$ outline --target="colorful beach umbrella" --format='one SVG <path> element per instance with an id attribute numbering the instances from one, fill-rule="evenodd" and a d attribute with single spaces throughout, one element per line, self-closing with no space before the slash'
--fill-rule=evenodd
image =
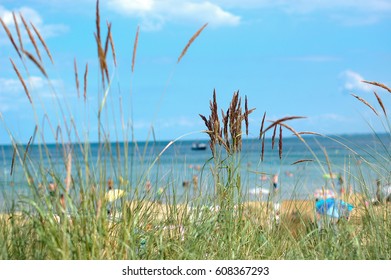
<path id="1" fill-rule="evenodd" d="M 111 189 L 113 190 L 109 190 L 105 195 L 105 198 L 108 202 L 112 202 L 124 196 L 125 195 L 125 191 L 124 190 L 116 189 Z"/>
<path id="2" fill-rule="evenodd" d="M 330 198 L 326 199 L 322 199 L 316 202 L 315 207 L 317 213 L 323 215 L 338 219 L 342 217 L 348 217 L 350 212 L 353 210 L 354 206 L 341 200 L 333 198 Z"/>
<path id="3" fill-rule="evenodd" d="M 336 196 L 335 192 L 333 190 L 329 189 L 316 189 L 314 192 L 314 198 L 319 199 L 335 198 Z"/>

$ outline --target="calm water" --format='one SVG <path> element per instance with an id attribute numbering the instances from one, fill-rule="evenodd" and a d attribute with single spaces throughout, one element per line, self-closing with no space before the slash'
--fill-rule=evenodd
<path id="1" fill-rule="evenodd" d="M 362 191 L 363 181 L 373 191 L 375 179 L 389 180 L 390 160 L 390 136 L 356 135 L 336 137 L 355 151 L 353 152 L 334 140 L 318 137 L 306 137 L 306 141 L 311 150 L 296 138 L 285 138 L 283 144 L 283 157 L 280 161 L 277 149 L 272 151 L 270 141 L 265 144 L 264 162 L 260 161 L 261 143 L 256 139 L 244 140 L 242 152 L 240 156 L 240 166 L 242 190 L 248 200 L 259 199 L 259 196 L 249 194 L 249 189 L 258 188 L 269 189 L 271 174 L 279 174 L 279 183 L 282 199 L 295 198 L 307 198 L 314 190 L 323 186 L 330 187 L 334 184 L 339 189 L 337 180 L 325 179 L 323 175 L 329 172 L 327 161 L 329 162 L 333 173 L 342 175 L 346 186 L 350 186 L 355 191 Z M 87 152 L 82 153 L 79 145 L 71 146 L 73 153 L 72 176 L 75 181 L 86 176 L 85 162 L 88 162 L 91 181 L 98 183 L 104 178 L 112 178 L 118 188 L 121 182 L 128 182 L 128 193 L 132 196 L 136 186 L 143 186 L 148 179 L 151 183 L 153 192 L 162 187 L 166 190 L 167 197 L 171 198 L 175 195 L 180 200 L 185 196 L 190 197 L 201 194 L 206 195 L 213 195 L 213 177 L 210 170 L 213 164 L 209 147 L 205 150 L 191 150 L 194 141 L 183 141 L 175 143 L 167 149 L 151 168 L 151 164 L 169 143 L 164 141 L 152 143 L 139 143 L 128 146 L 128 154 L 123 143 L 117 144 L 113 143 L 104 147 L 97 144 L 91 144 Z M 33 144 L 29 149 L 25 161 L 36 184 L 41 181 L 64 181 L 65 175 L 64 151 L 62 146 L 48 145 L 46 149 Z M 0 205 L 4 208 L 5 202 L 16 201 L 22 196 L 28 196 L 32 193 L 28 186 L 26 176 L 21 163 L 25 148 L 20 146 L 21 160 L 16 157 L 12 175 L 10 175 L 13 152 L 12 146 L 0 146 L 1 171 L 0 176 Z M 291 165 L 301 159 L 310 159 L 314 161 Z M 192 182 L 196 175 L 198 182 L 196 190 Z M 75 185 L 72 192 L 77 193 L 79 189 Z M 369 168 L 366 161 L 376 167 Z M 261 180 L 262 173 L 267 175 Z M 53 172 L 57 175 L 52 177 Z"/>

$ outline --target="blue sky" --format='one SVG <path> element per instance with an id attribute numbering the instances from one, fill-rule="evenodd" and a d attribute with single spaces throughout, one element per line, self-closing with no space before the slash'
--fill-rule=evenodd
<path id="1" fill-rule="evenodd" d="M 391 0 L 355 0 L 341 1 L 301 0 L 297 1 L 281 0 L 219 0 L 215 1 L 193 0 L 108 0 L 100 2 L 102 34 L 106 35 L 106 20 L 111 21 L 118 66 L 114 68 L 110 53 L 108 58 L 112 83 L 102 118 L 103 125 L 111 140 L 123 139 L 123 133 L 119 103 L 121 99 L 125 124 L 132 122 L 136 140 L 146 141 L 152 124 L 156 139 L 170 140 L 190 132 L 205 129 L 197 114 L 209 114 L 208 108 L 213 89 L 216 89 L 218 102 L 225 109 L 234 91 L 239 90 L 242 96 L 247 95 L 250 107 L 256 108 L 250 119 L 250 137 L 256 137 L 264 111 L 270 120 L 290 115 L 306 115 L 307 119 L 294 121 L 290 124 L 299 131 L 313 131 L 330 134 L 371 132 L 370 125 L 379 131 L 383 129 L 370 110 L 349 94 L 355 93 L 377 106 L 372 87 L 360 82 L 364 79 L 377 81 L 391 86 L 390 66 L 391 62 Z M 54 58 L 54 67 L 40 48 L 49 81 L 42 76 L 33 64 L 27 61 L 28 73 L 7 38 L 4 29 L 0 29 L 0 143 L 10 143 L 7 127 L 18 142 L 27 142 L 37 123 L 45 140 L 52 143 L 57 125 L 65 132 L 62 109 L 67 120 L 74 119 L 80 138 L 96 141 L 98 104 L 103 92 L 98 76 L 97 50 L 94 39 L 95 25 L 95 0 L 62 1 L 30 0 L 21 1 L 1 0 L 0 5 L 0 16 L 17 39 L 11 11 L 20 12 L 40 30 Z M 87 104 L 77 96 L 73 67 L 74 57 L 77 61 L 81 86 L 85 65 L 89 64 Z M 9 60 L 10 56 L 14 60 L 28 84 L 34 103 L 34 109 L 29 103 Z M 209 24 L 191 46 L 180 64 L 176 63 L 179 55 L 190 38 L 205 23 Z M 136 27 L 141 26 L 134 74 L 130 71 Z M 34 49 L 24 31 L 22 35 L 25 48 L 35 54 Z M 387 92 L 376 89 L 386 104 L 390 97 Z M 196 133 L 186 138 L 205 138 L 204 134 Z M 45 114 L 50 118 L 51 129 Z M 72 141 L 76 137 L 72 131 Z"/>

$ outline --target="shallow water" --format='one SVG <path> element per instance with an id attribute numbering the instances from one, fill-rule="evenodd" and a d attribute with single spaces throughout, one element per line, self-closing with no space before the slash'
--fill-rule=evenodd
<path id="1" fill-rule="evenodd" d="M 306 137 L 306 145 L 296 138 L 284 138 L 283 143 L 283 156 L 280 161 L 277 148 L 272 151 L 269 139 L 265 145 L 264 161 L 261 161 L 261 142 L 256 139 L 243 140 L 242 152 L 238 161 L 243 196 L 245 200 L 267 199 L 267 195 L 251 194 L 253 188 L 261 188 L 267 191 L 271 189 L 271 174 L 279 174 L 278 188 L 281 199 L 306 199 L 317 189 L 322 187 L 340 189 L 337 179 L 326 179 L 325 173 L 341 174 L 346 189 L 358 192 L 364 191 L 363 187 L 368 187 L 368 192 L 373 193 L 376 179 L 389 180 L 390 135 L 347 135 L 336 137 L 337 141 L 323 137 Z M 135 186 L 139 186 L 137 195 L 145 195 L 144 186 L 148 179 L 151 184 L 151 192 L 155 193 L 161 188 L 165 189 L 163 199 L 168 200 L 189 198 L 203 196 L 213 196 L 213 177 L 210 170 L 214 168 L 210 147 L 205 150 L 192 150 L 191 146 L 196 141 L 184 141 L 176 142 L 166 150 L 157 161 L 157 157 L 169 142 L 163 141 L 149 143 L 141 142 L 127 147 L 123 143 L 106 145 L 90 144 L 86 153 L 80 150 L 88 148 L 77 145 L 70 146 L 73 152 L 72 176 L 76 182 L 86 174 L 86 163 L 87 161 L 93 183 L 97 184 L 103 179 L 112 178 L 116 188 L 128 184 L 129 198 L 134 198 Z M 65 178 L 64 147 L 53 145 L 41 146 L 31 145 L 24 161 L 37 186 L 41 181 L 48 182 L 53 181 L 64 182 Z M 19 147 L 21 159 L 15 158 L 12 175 L 10 174 L 12 162 L 13 150 L 12 146 L 0 146 L 1 163 L 0 184 L 0 207 L 4 208 L 6 203 L 17 200 L 22 196 L 30 196 L 32 190 L 28 187 L 25 170 L 22 164 L 25 147 Z M 313 160 L 296 164 L 292 163 L 304 159 Z M 193 177 L 197 177 L 197 188 L 194 188 Z M 79 192 L 75 186 L 74 193 Z M 347 147 L 337 142 L 343 142 Z M 222 166 L 227 165 L 225 160 Z M 371 168 L 366 162 L 371 163 Z M 225 172 L 223 167 L 221 174 Z"/>

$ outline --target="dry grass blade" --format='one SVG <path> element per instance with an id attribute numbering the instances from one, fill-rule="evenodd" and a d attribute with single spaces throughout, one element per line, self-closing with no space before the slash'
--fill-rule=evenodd
<path id="1" fill-rule="evenodd" d="M 38 125 L 35 125 L 34 132 L 33 131 L 32 141 L 34 142 L 36 135 L 36 134 L 38 131 Z"/>
<path id="2" fill-rule="evenodd" d="M 209 129 L 209 123 L 207 119 L 204 115 L 199 114 L 199 115 L 204 122 L 206 127 Z"/>
<path id="3" fill-rule="evenodd" d="M 102 81 L 104 84 L 104 80 L 106 74 L 107 81 L 109 81 L 109 77 L 107 65 L 103 48 L 102 47 L 101 43 L 96 33 L 94 33 L 97 44 L 98 50 L 98 55 L 100 64 L 100 68 L 102 76 Z"/>
<path id="4" fill-rule="evenodd" d="M 266 114 L 266 112 L 264 112 L 264 113 L 261 124 L 260 130 L 259 139 L 261 139 L 263 134 L 264 134 L 263 127 L 264 129 L 264 125 Z"/>
<path id="5" fill-rule="evenodd" d="M 14 22 L 18 37 L 20 48 L 23 49 L 23 44 L 21 35 L 19 27 L 16 16 L 14 12 L 12 12 Z"/>
<path id="6" fill-rule="evenodd" d="M 29 100 L 32 105 L 32 100 L 30 94 L 26 85 L 19 71 L 11 58 L 10 59 L 10 60 L 13 66 L 14 70 L 16 73 L 22 85 Z"/>
<path id="7" fill-rule="evenodd" d="M 371 109 L 377 116 L 379 115 L 375 108 L 365 100 L 362 98 L 354 94 L 350 94 L 354 97 L 363 103 Z"/>
<path id="8" fill-rule="evenodd" d="M 67 158 L 66 169 L 66 175 L 65 182 L 66 190 L 65 188 L 66 193 L 69 193 L 69 191 L 71 183 L 71 179 L 72 161 L 72 154 L 70 151 Z"/>
<path id="9" fill-rule="evenodd" d="M 298 160 L 292 163 L 291 165 L 293 165 L 306 162 L 312 162 L 315 160 L 309 159 L 300 159 L 302 160 Z"/>
<path id="10" fill-rule="evenodd" d="M 334 175 L 333 174 L 331 166 L 331 162 L 328 155 L 327 151 L 325 147 L 322 148 L 322 149 L 325 156 L 325 161 L 326 161 L 330 178 L 333 178 Z M 335 190 L 335 187 L 334 180 L 331 180 L 333 190 L 334 188 Z"/>
<path id="11" fill-rule="evenodd" d="M 2 24 L 3 28 L 5 31 L 8 37 L 14 48 L 18 54 L 19 57 L 22 58 L 21 54 L 18 47 L 17 46 L 15 42 L 11 33 L 6 25 L 2 19 L 1 17 L 0 19 L 0 23 Z"/>
<path id="12" fill-rule="evenodd" d="M 16 149 L 14 146 L 12 159 L 11 163 L 10 174 L 12 177 L 13 172 L 15 159 L 16 155 Z"/>
<path id="13" fill-rule="evenodd" d="M 32 22 L 30 22 L 31 25 L 34 31 L 39 39 L 45 50 L 48 56 L 51 61 L 52 64 L 54 64 L 54 62 L 51 54 L 49 49 L 40 33 L 37 28 L 36 28 Z"/>
<path id="14" fill-rule="evenodd" d="M 133 49 L 132 62 L 132 66 L 131 68 L 133 74 L 134 71 L 135 62 L 137 49 L 138 44 L 139 32 L 139 27 L 138 25 L 135 37 L 134 45 Z"/>
<path id="15" fill-rule="evenodd" d="M 98 41 L 99 39 L 99 43 L 101 41 L 100 24 L 100 17 L 99 4 L 99 0 L 97 0 L 96 5 L 96 27 L 97 33 L 96 31 L 97 36 L 96 34 Z"/>
<path id="16" fill-rule="evenodd" d="M 265 145 L 265 134 L 263 134 L 262 138 L 261 153 L 261 161 L 265 160 L 264 159 Z"/>
<path id="17" fill-rule="evenodd" d="M 247 96 L 245 96 L 245 112 L 244 116 L 245 120 L 246 131 L 246 135 L 248 135 L 248 114 L 249 110 L 248 112 Z"/>
<path id="18" fill-rule="evenodd" d="M 84 102 L 86 102 L 87 92 L 87 86 L 88 78 L 87 80 L 88 74 L 88 62 L 86 65 L 84 76 L 84 92 L 83 96 L 84 98 Z"/>
<path id="19" fill-rule="evenodd" d="M 267 131 L 276 125 L 280 124 L 280 123 L 292 120 L 306 118 L 302 116 L 289 116 L 287 117 L 286 117 L 279 119 L 275 121 L 264 130 L 265 133 Z"/>
<path id="20" fill-rule="evenodd" d="M 387 115 L 386 110 L 384 105 L 379 95 L 375 92 L 374 93 L 375 97 L 376 95 L 377 100 L 385 115 L 386 117 Z"/>
<path id="21" fill-rule="evenodd" d="M 33 62 L 45 77 L 48 78 L 48 77 L 45 70 L 41 64 L 39 62 L 32 54 L 25 50 L 22 50 L 25 55 L 29 58 L 29 60 Z"/>
<path id="22" fill-rule="evenodd" d="M 377 82 L 371 81 L 367 81 L 363 80 L 365 81 L 361 81 L 368 84 L 374 85 L 376 86 L 384 89 L 391 93 L 391 89 L 385 85 Z"/>
<path id="23" fill-rule="evenodd" d="M 279 157 L 281 161 L 282 157 L 283 143 L 282 131 L 282 127 L 283 126 L 279 125 Z"/>
<path id="24" fill-rule="evenodd" d="M 230 111 L 228 108 L 226 113 L 225 115 L 223 110 L 221 110 L 222 112 L 223 131 L 224 137 L 226 140 L 228 143 L 229 141 L 227 141 L 228 140 L 228 123 Z"/>
<path id="25" fill-rule="evenodd" d="M 61 138 L 59 137 L 60 135 L 62 140 L 62 130 L 60 126 L 58 125 L 56 130 L 55 139 L 57 144 L 59 142 L 57 141 Z"/>
<path id="26" fill-rule="evenodd" d="M 33 34 L 31 32 L 29 27 L 22 14 L 20 12 L 20 17 L 28 35 L 33 45 L 37 55 L 40 61 L 42 61 L 42 60 L 39 49 L 34 38 Z"/>
<path id="27" fill-rule="evenodd" d="M 298 138 L 303 142 L 304 142 L 304 140 L 299 133 L 294 130 L 293 128 L 288 125 L 284 123 L 280 123 L 280 126 L 282 126 L 289 130 Z"/>
<path id="28" fill-rule="evenodd" d="M 32 140 L 32 138 L 31 136 L 27 144 L 23 158 L 23 163 L 24 165 L 25 161 L 30 145 Z"/>
<path id="29" fill-rule="evenodd" d="M 212 121 L 213 119 L 214 125 L 214 129 L 216 133 L 217 136 L 217 134 L 221 135 L 220 130 L 220 123 L 218 115 L 218 107 L 217 103 L 216 92 L 214 88 L 213 97 L 213 102 L 211 105 Z"/>
<path id="30" fill-rule="evenodd" d="M 77 62 L 75 57 L 74 59 L 74 66 L 75 78 L 77 93 L 78 97 L 80 97 L 79 81 L 78 75 Z"/>
<path id="31" fill-rule="evenodd" d="M 299 135 L 310 135 L 323 136 L 322 134 L 314 132 L 308 131 L 301 131 L 303 132 L 298 132 Z"/>
<path id="32" fill-rule="evenodd" d="M 272 150 L 273 148 L 274 150 L 275 140 L 277 125 L 276 124 L 274 127 L 272 138 Z"/>
<path id="33" fill-rule="evenodd" d="M 245 97 L 245 110 L 244 117 L 246 129 L 246 135 L 248 135 L 248 124 L 249 126 L 248 116 L 256 109 L 254 108 L 250 110 L 248 110 L 247 97 L 246 95 Z"/>
<path id="34" fill-rule="evenodd" d="M 110 31 L 109 35 L 109 39 L 112 51 L 114 66 L 117 66 L 116 57 L 116 55 L 114 43 L 112 36 L 112 34 Z"/>
<path id="35" fill-rule="evenodd" d="M 105 57 L 107 57 L 107 55 L 110 37 L 111 31 L 111 23 L 107 22 L 108 32 L 106 38 L 104 52 L 105 53 Z"/>
<path id="36" fill-rule="evenodd" d="M 190 46 L 194 41 L 201 33 L 206 27 L 209 24 L 207 23 L 206 23 L 192 36 L 187 44 L 183 50 L 178 58 L 177 63 L 179 63 L 184 55 L 185 55 L 187 51 Z"/>

